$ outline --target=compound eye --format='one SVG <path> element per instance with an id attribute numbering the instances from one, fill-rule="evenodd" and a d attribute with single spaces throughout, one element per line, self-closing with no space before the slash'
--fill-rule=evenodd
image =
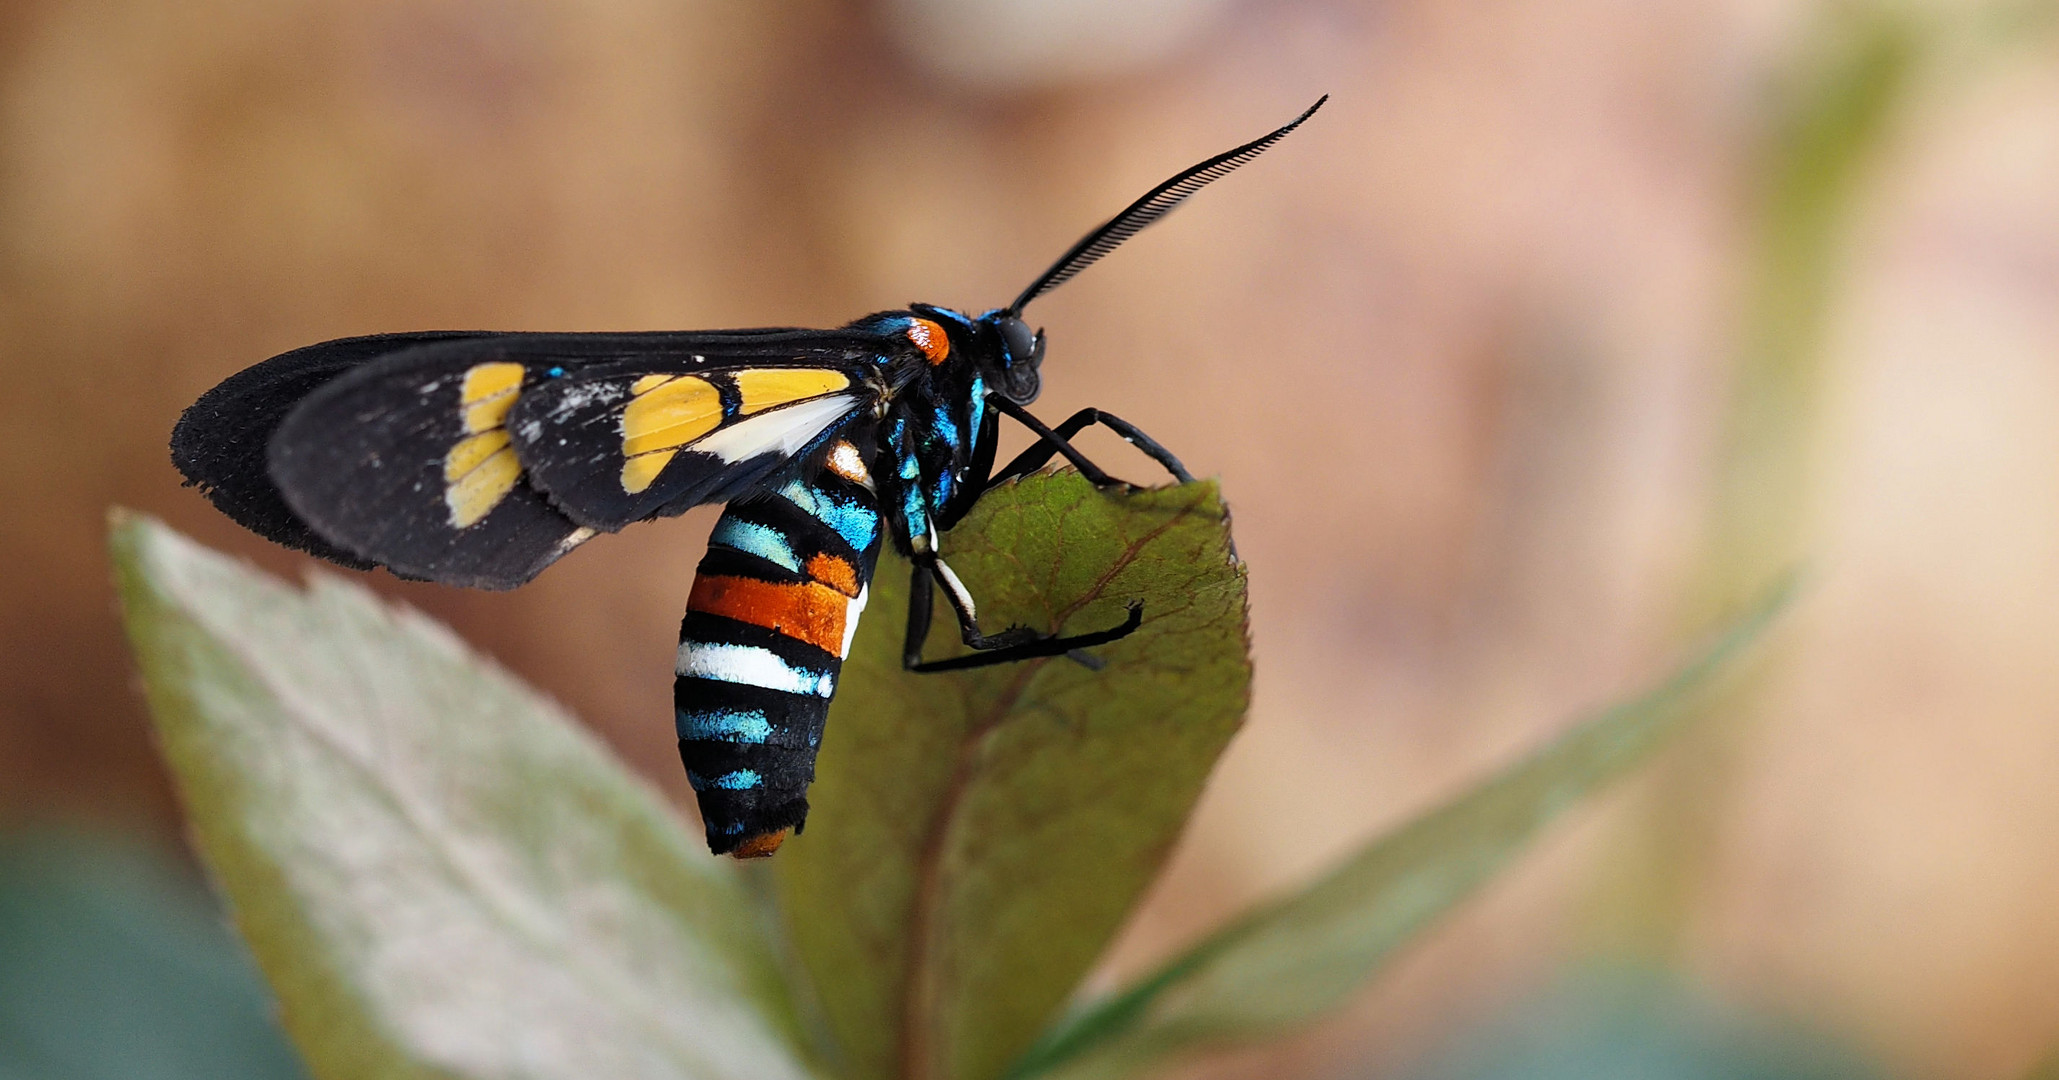
<path id="1" fill-rule="evenodd" d="M 1006 362 L 1010 367 L 1026 364 L 1034 367 L 1041 359 L 1042 334 L 1033 334 L 1021 320 L 1013 318 L 1002 319 L 999 328 L 1007 354 Z"/>

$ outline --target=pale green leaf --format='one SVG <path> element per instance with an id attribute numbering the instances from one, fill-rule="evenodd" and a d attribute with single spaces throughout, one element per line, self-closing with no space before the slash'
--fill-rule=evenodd
<path id="1" fill-rule="evenodd" d="M 1035 476 L 989 496 L 943 541 L 947 557 L 980 601 L 981 622 L 990 632 L 1012 623 L 1076 634 L 1120 624 L 1130 600 L 1144 603 L 1143 627 L 1125 640 L 1090 650 L 1107 663 L 1099 672 L 1063 657 L 966 672 L 914 675 L 900 667 L 908 566 L 885 558 L 826 730 L 808 830 L 782 850 L 773 868 L 789 934 L 848 1076 L 982 1080 L 998 1075 L 1046 1025 L 1159 870 L 1217 757 L 1241 722 L 1248 701 L 1245 572 L 1230 552 L 1227 515 L 1213 482 L 1128 493 L 1098 490 L 1072 473 Z M 959 652 L 953 622 L 940 615 L 929 656 Z"/>
<path id="2" fill-rule="evenodd" d="M 1394 949 L 1491 879 L 1557 815 L 1648 758 L 1695 715 L 1696 691 L 1765 628 L 1785 603 L 1789 588 L 1785 587 L 1659 687 L 1577 726 L 1545 748 L 1362 850 L 1324 878 L 1296 894 L 1247 915 L 1133 986 L 1078 1011 L 1043 1040 L 1012 1070 L 1012 1076 L 1096 1080 L 1136 1076 L 1185 1052 L 1254 1043 L 1311 1020 L 1342 1003 L 1382 966 Z"/>
<path id="3" fill-rule="evenodd" d="M 202 853 L 280 1002 L 283 1022 L 319 1078 L 518 1077 L 551 1080 L 801 1077 L 790 1006 L 754 909 L 723 862 L 711 859 L 659 798 L 554 706 L 465 649 L 449 632 L 410 610 L 386 606 L 361 588 L 322 576 L 301 592 L 197 546 L 150 520 L 117 517 L 112 542 L 127 622 L 163 742 Z"/>

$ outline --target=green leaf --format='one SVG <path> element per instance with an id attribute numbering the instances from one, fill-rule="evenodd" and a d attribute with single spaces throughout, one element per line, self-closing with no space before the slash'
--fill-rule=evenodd
<path id="1" fill-rule="evenodd" d="M 1300 1025 L 1339 1005 L 1372 976 L 1394 949 L 1495 876 L 1551 819 L 1646 759 L 1686 725 L 1697 689 L 1764 630 L 1784 605 L 1792 588 L 1784 584 L 1756 611 L 1730 628 L 1705 652 L 1648 694 L 1599 714 L 1463 795 L 1371 844 L 1326 877 L 1294 895 L 1248 914 L 1136 984 L 1080 1010 L 1043 1038 L 1010 1073 L 1017 1078 L 1056 1076 L 1071 1080 L 1136 1076 L 1184 1052 L 1252 1043 Z"/>
<path id="2" fill-rule="evenodd" d="M 981 622 L 990 631 L 1013 623 L 1076 634 L 1119 625 L 1129 601 L 1144 602 L 1143 627 L 1122 641 L 1090 650 L 1107 664 L 1098 672 L 1063 657 L 949 674 L 910 675 L 899 666 L 908 566 L 885 558 L 825 733 L 808 831 L 784 848 L 772 868 L 792 945 L 810 979 L 847 1076 L 980 1080 L 998 1075 L 1051 1019 L 1160 868 L 1215 761 L 1240 724 L 1248 702 L 1245 571 L 1230 552 L 1227 515 L 1213 482 L 1122 494 L 1097 490 L 1073 473 L 1033 476 L 988 497 L 943 541 L 947 557 L 980 601 Z M 929 656 L 957 649 L 951 620 L 939 617 Z"/>
<path id="3" fill-rule="evenodd" d="M 760 919 L 732 874 L 679 826 L 668 806 L 556 708 L 464 648 L 449 632 L 411 610 L 387 607 L 360 588 L 318 575 L 305 593 L 254 572 L 144 519 L 116 515 L 112 543 L 125 616 L 163 742 L 202 853 L 281 1004 L 283 1022 L 319 1078 L 514 1077 L 550 1080 L 801 1077 L 791 1012 Z"/>

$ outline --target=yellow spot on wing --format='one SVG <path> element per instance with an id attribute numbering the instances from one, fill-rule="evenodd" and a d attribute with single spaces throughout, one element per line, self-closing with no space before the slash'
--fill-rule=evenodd
<path id="1" fill-rule="evenodd" d="M 462 386 L 461 399 L 465 427 L 468 432 L 481 433 L 501 427 L 519 392 L 524 372 L 522 364 L 509 362 L 497 362 L 475 365 L 466 372 Z"/>
<path id="2" fill-rule="evenodd" d="M 621 417 L 622 449 L 625 458 L 620 479 L 625 493 L 638 494 L 650 486 L 679 449 L 720 427 L 724 415 L 719 391 L 704 379 L 688 376 L 647 375 L 638 379 L 631 387 L 636 396 L 625 407 Z"/>
<path id="3" fill-rule="evenodd" d="M 673 449 L 644 454 L 629 458 L 624 464 L 621 471 L 621 485 L 627 494 L 639 494 L 650 486 L 676 453 Z"/>
<path id="4" fill-rule="evenodd" d="M 848 377 L 836 371 L 812 368 L 791 369 L 760 369 L 739 371 L 733 376 L 741 397 L 740 413 L 747 415 L 796 401 L 844 389 L 851 385 Z"/>
<path id="5" fill-rule="evenodd" d="M 521 467 L 503 432 L 497 433 L 501 445 L 481 458 L 476 465 L 447 484 L 445 495 L 452 525 L 462 530 L 483 519 L 512 489 L 520 478 Z M 459 450 L 476 440 L 491 436 L 479 436 L 460 444 Z"/>
<path id="6" fill-rule="evenodd" d="M 525 373 L 521 363 L 495 362 L 476 365 L 466 371 L 460 393 L 463 425 L 468 434 L 449 449 L 444 463 L 445 499 L 453 528 L 464 529 L 483 519 L 512 490 L 522 471 L 504 427 L 506 417 L 517 399 Z"/>
<path id="7" fill-rule="evenodd" d="M 446 456 L 444 474 L 447 483 L 454 483 L 473 471 L 499 450 L 510 445 L 510 438 L 504 428 L 497 429 L 466 437 L 458 442 Z"/>
<path id="8" fill-rule="evenodd" d="M 664 380 L 632 399 L 624 409 L 621 419 L 624 455 L 629 457 L 660 450 L 675 449 L 714 430 L 723 421 L 720 393 L 708 381 L 691 377 L 669 378 L 656 376 Z M 655 377 L 645 376 L 638 384 Z"/>

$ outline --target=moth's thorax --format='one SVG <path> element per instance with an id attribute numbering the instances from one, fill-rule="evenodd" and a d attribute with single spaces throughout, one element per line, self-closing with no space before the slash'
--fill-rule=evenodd
<path id="1" fill-rule="evenodd" d="M 877 313 L 854 322 L 850 327 L 887 338 L 890 356 L 882 362 L 894 391 L 929 374 L 959 369 L 980 377 L 986 388 L 1024 404 L 1036 396 L 1043 345 L 1041 332 L 1033 332 L 1014 314 L 998 308 L 975 316 L 952 309 L 918 303 L 904 310 Z"/>
<path id="2" fill-rule="evenodd" d="M 988 384 L 982 370 L 991 364 L 992 338 L 975 319 L 953 310 L 920 305 L 907 310 L 878 313 L 858 321 L 852 327 L 889 338 L 893 348 L 880 367 L 886 390 L 881 400 L 869 466 L 880 487 L 880 502 L 896 546 L 905 551 L 925 549 L 934 533 L 949 526 L 969 500 L 963 488 L 979 453 L 982 437 L 991 438 Z"/>

